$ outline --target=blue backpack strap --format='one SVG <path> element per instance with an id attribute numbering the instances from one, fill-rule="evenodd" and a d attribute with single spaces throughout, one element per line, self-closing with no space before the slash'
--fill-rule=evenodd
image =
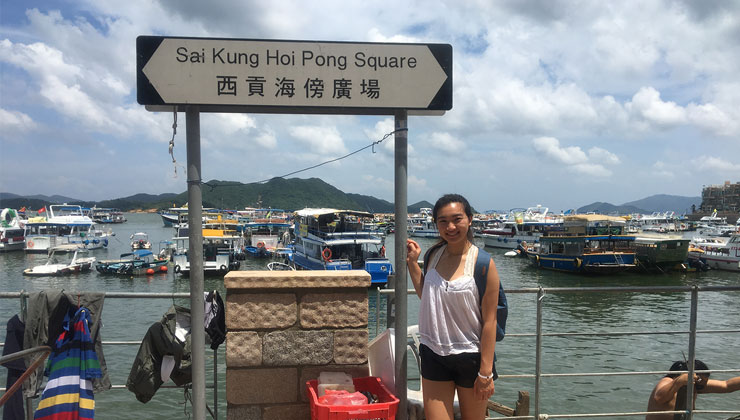
<path id="1" fill-rule="evenodd" d="M 423 261 L 423 272 L 424 276 L 427 273 L 429 260 L 433 252 L 438 249 L 443 245 L 446 243 L 444 241 L 440 241 L 427 250 L 424 256 Z"/>
<path id="2" fill-rule="evenodd" d="M 491 255 L 483 249 L 479 248 L 474 271 L 474 277 L 479 294 L 479 299 L 481 306 L 483 301 L 483 297 L 485 293 L 487 284 L 487 276 L 491 259 Z M 497 314 L 497 324 L 496 341 L 501 341 L 505 335 L 505 329 L 508 312 L 508 306 L 503 286 L 500 282 L 499 287 Z"/>

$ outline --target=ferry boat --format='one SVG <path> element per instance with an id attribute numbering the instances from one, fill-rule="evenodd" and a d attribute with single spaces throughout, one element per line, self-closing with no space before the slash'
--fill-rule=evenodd
<path id="1" fill-rule="evenodd" d="M 41 252 L 45 253 L 55 246 L 77 242 L 86 237 L 94 225 L 92 219 L 84 213 L 82 207 L 78 205 L 69 205 L 65 203 L 60 205 L 50 205 L 48 209 L 43 208 L 48 217 L 35 217 L 28 220 L 25 226 L 26 243 L 24 248 L 26 252 Z"/>
<path id="2" fill-rule="evenodd" d="M 730 237 L 726 243 L 720 242 L 701 242 L 695 243 L 695 248 L 689 249 L 689 257 L 701 260 L 711 268 L 715 269 L 731 271 L 740 271 L 740 232 L 735 232 Z"/>
<path id="3" fill-rule="evenodd" d="M 13 209 L 5 208 L 0 213 L 0 252 L 19 250 L 23 250 L 25 246 L 25 232 L 23 227 L 21 224 L 21 219 L 17 211 Z"/>
<path id="4" fill-rule="evenodd" d="M 385 255 L 384 237 L 362 230 L 362 220 L 374 217 L 372 213 L 350 210 L 342 210 L 323 208 L 307 208 L 294 213 L 296 239 L 292 259 L 293 264 L 298 268 L 314 270 L 340 270 L 365 269 L 371 276 L 371 286 L 383 286 L 388 282 L 388 277 L 393 271 L 391 262 Z"/>
<path id="5" fill-rule="evenodd" d="M 529 259 L 537 267 L 547 269 L 567 272 L 593 274 L 612 274 L 636 267 L 636 253 L 633 246 L 635 236 L 624 234 L 626 222 L 623 218 L 617 217 L 593 214 L 587 215 L 564 216 L 563 232 L 556 232 L 540 237 L 540 242 L 527 252 Z"/>
<path id="6" fill-rule="evenodd" d="M 491 227 L 484 228 L 478 236 L 482 238 L 486 246 L 494 248 L 516 249 L 523 241 L 530 245 L 538 242 L 541 236 L 543 236 L 546 232 L 561 229 L 563 221 L 562 217 L 554 217 L 548 213 L 549 208 L 538 205 L 534 207 L 530 207 L 523 211 L 511 210 L 507 219 Z"/>

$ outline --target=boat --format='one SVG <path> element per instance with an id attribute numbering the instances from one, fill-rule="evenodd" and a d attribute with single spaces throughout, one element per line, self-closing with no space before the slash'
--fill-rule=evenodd
<path id="1" fill-rule="evenodd" d="M 701 217 L 697 224 L 698 235 L 720 237 L 729 237 L 732 233 L 737 231 L 738 227 L 727 223 L 726 217 L 721 217 L 717 216 L 717 210 L 714 210 L 712 214 L 713 215 Z"/>
<path id="2" fill-rule="evenodd" d="M 46 263 L 42 265 L 38 265 L 24 270 L 22 274 L 30 276 L 54 276 L 85 272 L 89 271 L 91 267 L 95 262 L 95 257 L 82 257 L 78 258 L 78 254 L 85 251 L 74 245 L 66 244 L 50 249 Z M 74 247 L 72 259 L 68 262 L 59 262 L 59 258 L 60 254 L 71 252 L 69 251 Z"/>
<path id="3" fill-rule="evenodd" d="M 516 249 L 522 242 L 526 242 L 530 245 L 537 243 L 540 237 L 549 232 L 561 229 L 563 221 L 562 217 L 549 214 L 549 208 L 538 205 L 524 209 L 511 209 L 506 219 L 482 230 L 478 236 L 483 239 L 485 246 L 495 248 L 512 249 Z"/>
<path id="4" fill-rule="evenodd" d="M 123 223 L 127 221 L 127 220 L 123 214 L 119 209 L 115 208 L 104 208 L 92 207 L 90 212 L 90 216 L 94 222 L 104 224 L 114 224 Z"/>
<path id="5" fill-rule="evenodd" d="M 282 217 L 276 218 L 269 217 L 265 218 L 259 218 L 243 224 L 243 231 L 248 243 L 244 248 L 245 255 L 259 258 L 274 257 L 283 257 L 290 249 L 289 247 L 292 243 L 292 236 L 290 232 L 292 226 L 287 218 Z"/>
<path id="6" fill-rule="evenodd" d="M 740 232 L 734 232 L 725 243 L 721 242 L 712 243 L 710 242 L 699 242 L 693 243 L 694 249 L 689 250 L 689 257 L 700 260 L 706 264 L 709 268 L 730 271 L 740 271 Z"/>
<path id="7" fill-rule="evenodd" d="M 636 236 L 633 243 L 636 254 L 638 270 L 664 272 L 669 271 L 683 264 L 687 261 L 690 243 L 689 239 L 680 236 L 672 235 L 673 236 L 640 234 Z"/>
<path id="8" fill-rule="evenodd" d="M 46 216 L 29 218 L 25 225 L 26 245 L 24 249 L 27 253 L 42 252 L 47 253 L 51 248 L 76 241 L 87 236 L 94 224 L 91 218 L 85 214 L 82 207 L 78 205 L 63 204 L 51 205 L 43 210 Z"/>
<path id="9" fill-rule="evenodd" d="M 131 250 L 144 249 L 151 249 L 151 242 L 149 241 L 148 234 L 144 232 L 138 232 L 131 235 L 130 239 L 131 239 Z"/>
<path id="10" fill-rule="evenodd" d="M 203 228 L 202 232 L 203 238 L 203 264 L 204 274 L 222 276 L 232 270 L 236 270 L 241 266 L 236 256 L 238 251 L 244 247 L 244 238 L 231 231 L 220 229 Z M 173 258 L 175 273 L 182 275 L 189 275 L 190 270 L 188 226 L 180 225 L 177 236 L 172 239 L 175 244 Z"/>
<path id="11" fill-rule="evenodd" d="M 563 231 L 550 233 L 541 237 L 539 242 L 528 253 L 529 260 L 537 267 L 552 270 L 576 273 L 599 274 L 612 274 L 636 267 L 636 254 L 633 245 L 636 236 L 624 234 L 626 220 L 620 217 L 593 214 L 564 216 Z"/>
<path id="12" fill-rule="evenodd" d="M 151 275 L 157 273 L 166 273 L 168 269 L 167 267 L 168 259 L 164 258 L 154 258 L 152 251 L 145 249 L 139 249 L 129 253 L 121 254 L 119 260 L 111 260 L 101 261 L 96 264 L 96 269 L 100 274 L 139 275 Z"/>
<path id="13" fill-rule="evenodd" d="M 388 277 L 393 271 L 391 262 L 385 255 L 384 236 L 362 231 L 362 220 L 373 217 L 373 213 L 351 210 L 343 210 L 324 208 L 305 208 L 294 213 L 296 236 L 292 262 L 297 268 L 313 270 L 341 270 L 364 269 L 371 275 L 371 286 L 383 286 L 388 282 Z"/>
<path id="14" fill-rule="evenodd" d="M 8 208 L 4 208 L 0 213 L 0 252 L 19 250 L 23 250 L 25 246 L 25 231 L 22 225 L 22 220 L 16 210 Z"/>
<path id="15" fill-rule="evenodd" d="M 439 233 L 432 217 L 432 208 L 420 208 L 420 213 L 415 215 L 408 216 L 408 235 L 413 237 L 439 238 Z"/>

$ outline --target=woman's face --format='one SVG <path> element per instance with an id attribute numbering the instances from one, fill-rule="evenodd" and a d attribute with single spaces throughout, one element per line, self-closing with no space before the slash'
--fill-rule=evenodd
<path id="1" fill-rule="evenodd" d="M 467 240 L 467 234 L 473 221 L 465 214 L 463 205 L 458 202 L 452 202 L 439 209 L 436 219 L 436 224 L 442 238 L 449 243 L 455 243 Z"/>

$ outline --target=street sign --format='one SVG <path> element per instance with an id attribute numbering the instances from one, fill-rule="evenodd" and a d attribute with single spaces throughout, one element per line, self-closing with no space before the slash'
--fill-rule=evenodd
<path id="1" fill-rule="evenodd" d="M 223 108 L 240 107 L 244 109 L 291 108 L 298 112 L 309 110 L 342 113 L 346 110 L 391 110 L 395 109 L 444 111 L 452 108 L 452 47 L 448 44 L 351 43 L 341 42 L 288 41 L 142 36 L 137 37 L 137 102 L 143 105 L 203 105 Z"/>

